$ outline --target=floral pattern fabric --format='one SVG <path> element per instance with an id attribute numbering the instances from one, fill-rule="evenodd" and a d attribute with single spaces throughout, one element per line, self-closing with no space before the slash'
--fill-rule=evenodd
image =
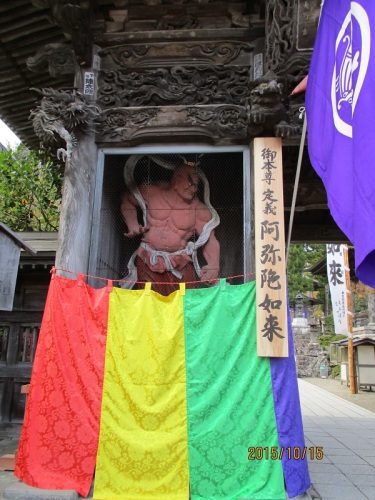
<path id="1" fill-rule="evenodd" d="M 94 289 L 83 282 L 82 277 L 77 281 L 54 276 L 49 288 L 32 374 L 27 406 L 16 459 L 15 476 L 30 486 L 48 489 L 70 489 L 78 491 L 82 496 L 87 496 L 91 486 L 95 467 L 99 432 L 108 308 L 109 288 Z"/>
<path id="2" fill-rule="evenodd" d="M 182 299 L 178 291 L 166 297 L 154 292 L 113 289 L 110 300 L 108 334 L 99 445 L 95 482 L 94 497 L 103 500 L 125 499 L 130 500 L 187 500 L 189 492 L 187 446 L 186 388 L 185 357 L 183 327 L 183 308 Z"/>
<path id="3" fill-rule="evenodd" d="M 239 498 L 264 499 L 286 499 L 281 461 L 267 459 L 272 447 L 279 448 L 273 400 L 269 358 L 258 357 L 256 353 L 255 282 L 237 286 L 229 286 L 224 283 L 218 287 L 187 291 L 184 304 L 186 353 L 189 461 L 192 500 L 235 500 Z M 258 452 L 249 454 L 249 446 Z"/>
<path id="4" fill-rule="evenodd" d="M 54 276 L 50 286 L 32 376 L 29 397 L 17 457 L 15 476 L 31 486 L 50 489 L 74 489 L 84 496 L 88 494 L 95 470 L 94 498 L 105 500 L 188 500 L 190 494 L 192 500 L 279 499 L 303 494 L 310 486 L 307 461 L 290 459 L 284 454 L 282 459 L 269 459 L 273 449 L 303 448 L 304 440 L 292 341 L 291 326 L 289 320 L 289 358 L 275 359 L 259 358 L 256 354 L 256 303 L 254 282 L 241 285 L 227 285 L 223 279 L 219 286 L 202 289 L 182 289 L 165 297 L 151 290 L 148 283 L 145 290 L 126 290 L 108 287 L 94 289 L 84 283 L 82 275 L 77 281 Z"/>

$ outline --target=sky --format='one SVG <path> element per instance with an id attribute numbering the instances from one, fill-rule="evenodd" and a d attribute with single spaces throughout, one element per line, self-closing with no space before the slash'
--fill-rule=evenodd
<path id="1" fill-rule="evenodd" d="M 21 142 L 19 138 L 0 120 L 0 142 L 5 146 L 15 147 Z"/>

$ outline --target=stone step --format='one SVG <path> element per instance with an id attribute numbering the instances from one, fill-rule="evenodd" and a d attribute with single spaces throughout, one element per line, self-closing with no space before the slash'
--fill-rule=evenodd
<path id="1" fill-rule="evenodd" d="M 76 500 L 80 498 L 77 492 L 73 490 L 50 490 L 32 487 L 25 484 L 19 481 L 9 485 L 4 489 L 3 496 L 4 499 L 31 500 Z"/>

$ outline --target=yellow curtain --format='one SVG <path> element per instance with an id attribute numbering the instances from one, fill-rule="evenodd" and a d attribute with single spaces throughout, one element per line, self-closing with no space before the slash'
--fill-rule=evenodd
<path id="1" fill-rule="evenodd" d="M 125 499 L 132 500 L 187 500 L 189 495 L 187 440 L 186 383 L 183 320 L 183 305 L 181 293 L 177 291 L 166 297 L 149 290 L 132 291 L 114 288 L 110 297 L 106 355 L 100 432 L 95 479 L 94 498 L 105 500 Z"/>

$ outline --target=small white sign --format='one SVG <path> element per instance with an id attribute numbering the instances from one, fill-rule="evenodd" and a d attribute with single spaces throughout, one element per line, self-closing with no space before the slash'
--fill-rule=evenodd
<path id="1" fill-rule="evenodd" d="M 254 62 L 253 60 L 254 68 L 254 80 L 255 80 L 262 77 L 263 75 L 263 54 L 261 53 L 259 53 L 254 56 Z"/>
<path id="2" fill-rule="evenodd" d="M 84 75 L 84 95 L 88 95 L 92 96 L 94 95 L 95 85 L 95 79 L 94 72 L 85 72 Z"/>

